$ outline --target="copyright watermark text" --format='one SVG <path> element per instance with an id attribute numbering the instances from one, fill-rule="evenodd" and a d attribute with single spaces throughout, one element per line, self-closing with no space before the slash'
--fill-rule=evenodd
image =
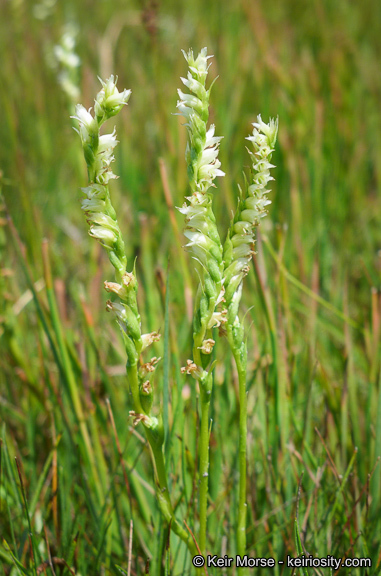
<path id="1" fill-rule="evenodd" d="M 271 557 L 252 557 L 247 555 L 243 556 L 238 555 L 234 557 L 213 555 L 206 556 L 206 560 L 203 555 L 197 555 L 193 557 L 192 562 L 195 567 L 203 567 L 203 566 L 219 568 L 243 567 L 250 568 L 273 568 L 277 565 L 285 566 L 289 568 L 331 568 L 335 570 L 341 567 L 347 568 L 356 567 L 366 567 L 371 568 L 372 562 L 370 558 L 337 558 L 330 555 L 321 558 L 303 555 L 296 558 L 289 556 L 284 560 L 276 560 Z"/>

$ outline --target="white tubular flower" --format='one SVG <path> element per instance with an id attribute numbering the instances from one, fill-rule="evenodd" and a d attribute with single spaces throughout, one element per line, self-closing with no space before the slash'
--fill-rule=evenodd
<path id="1" fill-rule="evenodd" d="M 103 156 L 111 158 L 113 153 L 113 149 L 114 149 L 118 142 L 116 139 L 116 132 L 115 127 L 112 134 L 107 134 L 99 137 L 98 152 L 99 154 L 103 154 Z"/>
<path id="2" fill-rule="evenodd" d="M 244 276 L 248 273 L 250 260 L 254 250 L 255 236 L 254 238 L 255 227 L 259 225 L 260 221 L 267 213 L 266 208 L 271 202 L 266 195 L 271 191 L 267 189 L 268 183 L 273 179 L 269 170 L 274 167 L 270 162 L 277 136 L 278 128 L 278 119 L 270 119 L 269 124 L 265 124 L 259 115 L 253 129 L 253 134 L 246 139 L 253 143 L 254 152 L 248 150 L 252 161 L 251 182 L 246 184 L 246 192 L 245 196 L 240 188 L 240 196 L 238 208 L 231 225 L 224 248 L 224 259 L 225 263 L 224 278 L 224 283 L 226 290 L 226 299 L 228 307 Z"/>
<path id="3" fill-rule="evenodd" d="M 106 249 L 111 250 L 114 246 L 117 240 L 117 236 L 110 230 L 101 227 L 95 226 L 91 226 L 89 230 L 89 235 L 96 239 L 100 241 L 100 242 Z"/>
<path id="4" fill-rule="evenodd" d="M 118 225 L 116 221 L 114 220 L 109 216 L 105 214 L 99 213 L 94 213 L 91 217 L 91 221 L 95 224 L 104 229 L 109 230 L 115 233 L 116 235 L 118 232 Z"/>
<path id="5" fill-rule="evenodd" d="M 86 212 L 104 212 L 106 208 L 106 204 L 103 200 L 95 199 L 85 199 L 81 201 L 81 205 L 82 209 Z"/>
<path id="6" fill-rule="evenodd" d="M 87 110 L 83 105 L 77 104 L 75 108 L 76 115 L 72 117 L 77 120 L 79 124 L 79 130 L 78 132 L 81 138 L 82 144 L 83 146 L 93 144 L 94 139 L 98 139 L 98 125 L 96 121 L 92 116 L 90 112 L 91 109 Z"/>
<path id="7" fill-rule="evenodd" d="M 97 184 L 91 184 L 90 186 L 81 188 L 82 192 L 86 195 L 88 199 L 98 199 L 105 200 L 106 196 L 106 191 L 104 187 L 104 186 Z"/>
<path id="8" fill-rule="evenodd" d="M 123 90 L 123 92 L 119 92 L 116 86 L 117 78 L 111 75 L 109 79 L 104 82 L 99 77 L 99 79 L 102 84 L 102 89 L 98 94 L 95 101 L 95 108 L 94 108 L 96 116 L 100 118 L 103 117 L 109 118 L 117 114 L 128 101 L 131 94 L 131 90 Z"/>
<path id="9" fill-rule="evenodd" d="M 121 329 L 123 333 L 127 335 L 141 344 L 140 317 L 131 309 L 127 303 L 107 301 L 106 306 L 106 310 L 115 314 L 116 318 Z"/>
<path id="10" fill-rule="evenodd" d="M 77 131 L 80 135 L 88 168 L 91 187 L 97 184 L 101 186 L 107 186 L 109 180 L 116 177 L 112 172 L 110 166 L 114 160 L 113 151 L 118 142 L 116 138 L 115 128 L 111 134 L 100 135 L 100 127 L 107 119 L 117 114 L 128 101 L 132 90 L 123 90 L 123 92 L 119 92 L 116 86 L 117 79 L 112 74 L 109 79 L 105 81 L 100 80 L 102 84 L 102 88 L 95 99 L 94 114 L 94 118 L 91 113 L 91 109 L 87 110 L 83 105 L 77 104 L 75 110 L 76 114 L 72 117 L 78 121 L 79 127 Z M 87 192 L 87 188 L 83 191 Z"/>
<path id="11" fill-rule="evenodd" d="M 116 314 L 118 321 L 123 322 L 127 322 L 127 317 L 126 310 L 124 305 L 118 302 L 115 302 L 107 301 L 106 308 L 107 311 L 113 312 Z"/>

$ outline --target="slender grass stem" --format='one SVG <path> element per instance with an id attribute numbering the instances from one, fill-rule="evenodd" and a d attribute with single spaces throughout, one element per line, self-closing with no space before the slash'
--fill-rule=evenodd
<path id="1" fill-rule="evenodd" d="M 52 323 L 56 337 L 63 367 L 74 411 L 82 437 L 91 472 L 99 502 L 103 505 L 104 501 L 104 495 L 97 468 L 95 460 L 94 452 L 82 406 L 81 400 L 76 381 L 72 368 L 69 356 L 63 334 L 54 292 L 48 252 L 48 245 L 45 241 L 43 244 L 43 254 L 44 272 L 47 295 L 51 316 Z"/>
<path id="2" fill-rule="evenodd" d="M 300 281 L 291 274 L 280 260 L 268 238 L 263 235 L 263 241 L 274 261 L 275 261 L 287 280 L 313 300 L 329 311 L 338 318 L 347 323 L 351 327 L 365 334 L 366 334 L 366 330 L 362 326 L 340 310 L 330 302 L 325 299 L 318 294 L 317 294 L 307 286 Z"/>
<path id="3" fill-rule="evenodd" d="M 179 523 L 175 516 L 170 499 L 166 474 L 165 463 L 163 451 L 163 444 L 161 440 L 158 441 L 157 437 L 153 434 L 151 430 L 146 429 L 146 436 L 150 446 L 155 470 L 155 478 L 157 486 L 157 497 L 161 512 L 171 527 L 173 531 L 187 546 L 192 556 L 197 555 L 197 549 L 190 535 Z"/>

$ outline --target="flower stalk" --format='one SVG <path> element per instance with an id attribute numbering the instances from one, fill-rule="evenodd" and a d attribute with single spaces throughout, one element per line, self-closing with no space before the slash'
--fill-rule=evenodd
<path id="1" fill-rule="evenodd" d="M 199 550 L 205 557 L 207 546 L 207 512 L 209 477 L 210 404 L 213 385 L 213 371 L 215 363 L 210 360 L 215 343 L 211 329 L 224 325 L 229 345 L 237 367 L 239 387 L 239 498 L 237 532 L 237 553 L 242 556 L 246 553 L 247 394 L 246 390 L 247 368 L 247 349 L 244 330 L 239 317 L 239 308 L 244 278 L 248 273 L 255 242 L 255 229 L 267 212 L 271 163 L 271 158 L 277 137 L 278 121 L 273 119 L 266 125 L 259 116 L 249 140 L 254 147 L 249 152 L 252 163 L 250 177 L 239 190 L 238 206 L 230 225 L 224 247 L 221 242 L 212 206 L 215 177 L 224 175 L 218 156 L 221 137 L 215 136 L 215 126 L 208 126 L 210 88 L 206 88 L 209 56 L 205 47 L 195 59 L 192 50 L 183 54 L 188 64 L 188 76 L 181 79 L 188 92 L 178 90 L 179 98 L 177 106 L 180 115 L 185 117 L 188 136 L 185 156 L 190 187 L 190 194 L 179 211 L 185 216 L 186 247 L 198 264 L 200 281 L 195 299 L 192 357 L 181 371 L 190 375 L 198 382 L 201 416 L 199 439 L 199 525 L 198 548 L 191 536 L 176 519 L 169 495 L 164 456 L 164 429 L 161 412 L 155 413 L 153 375 L 161 358 L 153 357 L 144 363 L 140 355 L 160 338 L 157 332 L 142 334 L 137 298 L 138 283 L 135 268 L 128 271 L 124 242 L 110 197 L 109 184 L 116 177 L 111 168 L 117 143 L 115 130 L 108 134 L 101 134 L 101 128 L 105 122 L 118 113 L 129 100 L 131 90 L 118 91 L 115 78 L 111 76 L 106 82 L 101 81 L 102 87 L 96 98 L 93 113 L 78 103 L 75 116 L 88 170 L 88 186 L 82 189 L 85 196 L 81 203 L 89 224 L 89 234 L 103 245 L 115 270 L 115 279 L 105 282 L 105 288 L 111 296 L 106 309 L 113 314 L 121 330 L 127 355 L 127 374 L 133 405 L 130 413 L 134 426 L 143 425 L 150 450 L 154 469 L 157 499 L 162 513 L 171 528 L 186 544 L 193 557 Z"/>
<path id="2" fill-rule="evenodd" d="M 170 499 L 166 474 L 163 449 L 164 439 L 164 430 L 161 415 L 157 417 L 152 412 L 154 387 L 151 378 L 158 362 L 156 356 L 141 367 L 139 361 L 141 353 L 160 337 L 157 333 L 142 334 L 140 316 L 137 303 L 138 284 L 135 269 L 128 273 L 124 244 L 114 208 L 111 202 L 109 190 L 109 182 L 116 177 L 110 168 L 114 158 L 113 152 L 117 143 L 115 130 L 110 134 L 101 135 L 100 128 L 109 119 L 117 114 L 127 103 L 131 94 L 131 90 L 117 91 L 115 76 L 111 76 L 105 83 L 101 79 L 102 87 L 95 100 L 94 115 L 80 104 L 76 105 L 76 118 L 79 126 L 77 131 L 80 136 L 88 171 L 88 186 L 82 189 L 85 195 L 81 205 L 90 227 L 89 234 L 100 242 L 107 252 L 109 259 L 115 270 L 115 281 L 105 283 L 105 289 L 117 299 L 107 301 L 107 310 L 114 314 L 122 333 L 127 356 L 127 374 L 134 408 L 130 413 L 135 425 L 142 423 L 149 444 L 155 473 L 156 493 L 161 512 L 173 530 L 186 544 L 192 555 L 198 553 L 193 541 L 188 533 L 176 519 Z"/>
<path id="3" fill-rule="evenodd" d="M 242 292 L 243 279 L 248 273 L 251 258 L 254 252 L 255 236 L 255 228 L 259 225 L 261 220 L 267 213 L 266 207 L 271 203 L 267 196 L 270 191 L 267 187 L 268 183 L 273 179 L 270 174 L 270 169 L 275 167 L 270 163 L 276 140 L 278 128 L 278 120 L 272 120 L 266 125 L 258 115 L 258 122 L 253 124 L 253 134 L 246 139 L 252 142 L 254 150 L 249 152 L 252 162 L 250 182 L 245 179 L 245 188 L 244 193 L 240 188 L 240 195 L 236 212 L 231 222 L 224 248 L 224 283 L 226 287 L 225 295 L 227 318 L 226 327 L 228 342 L 235 360 L 238 374 L 240 411 L 239 420 L 239 499 L 237 533 L 237 553 L 242 556 L 246 551 L 246 520 L 247 506 L 246 502 L 247 444 L 247 396 L 246 387 L 247 365 L 247 350 L 244 331 L 239 318 L 238 313 Z"/>
<path id="4" fill-rule="evenodd" d="M 200 520 L 199 545 L 202 555 L 206 550 L 207 509 L 209 462 L 209 411 L 212 389 L 212 367 L 210 361 L 210 355 L 212 348 L 211 329 L 223 321 L 223 316 L 215 310 L 223 295 L 223 250 L 212 206 L 214 179 L 218 176 L 223 176 L 218 158 L 218 150 L 221 137 L 216 137 L 214 124 L 208 128 L 210 86 L 206 89 L 209 56 L 205 47 L 195 59 L 192 50 L 187 53 L 183 52 L 189 68 L 187 78 L 180 78 L 191 94 L 178 90 L 180 99 L 177 105 L 180 114 L 185 117 L 188 136 L 185 156 L 191 195 L 186 198 L 187 202 L 179 210 L 185 217 L 185 226 L 184 234 L 189 241 L 186 245 L 193 257 L 200 265 L 200 281 L 196 297 L 193 327 L 193 359 L 184 371 L 193 375 L 198 382 L 200 391 L 201 418 L 199 468 L 199 506 Z"/>

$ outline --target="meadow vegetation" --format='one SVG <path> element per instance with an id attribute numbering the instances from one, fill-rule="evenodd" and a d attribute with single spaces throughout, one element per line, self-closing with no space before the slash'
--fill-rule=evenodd
<path id="1" fill-rule="evenodd" d="M 106 310 L 105 280 L 110 280 L 110 264 L 100 244 L 90 239 L 80 206 L 87 175 L 79 138 L 72 129 L 76 102 L 92 107 L 102 79 L 117 73 L 119 89 L 133 89 L 128 106 L 108 122 L 115 125 L 119 139 L 113 171 L 120 177 L 109 185 L 130 267 L 136 266 L 138 307 L 145 332 L 161 331 L 161 340 L 152 344 L 152 356 L 162 357 L 155 371 L 155 414 L 163 413 L 165 470 L 174 515 L 185 530 L 198 536 L 199 520 L 200 397 L 194 380 L 180 371 L 191 357 L 193 307 L 199 280 L 191 255 L 184 251 L 183 217 L 176 209 L 189 193 L 185 149 L 187 136 L 183 117 L 175 115 L 180 76 L 187 74 L 181 50 L 208 48 L 211 59 L 210 78 L 216 78 L 210 102 L 210 119 L 221 137 L 219 160 L 226 177 L 217 179 L 213 207 L 224 239 L 237 204 L 238 186 L 251 165 L 244 141 L 259 113 L 265 121 L 279 115 L 278 140 L 271 161 L 275 166 L 269 214 L 258 228 L 255 254 L 242 291 L 241 318 L 247 345 L 247 500 L 246 549 L 250 556 L 282 559 L 300 554 L 372 559 L 372 568 L 342 568 L 331 574 L 372 576 L 381 573 L 381 393 L 380 370 L 381 312 L 381 75 L 379 70 L 381 6 L 374 0 L 359 3 L 288 0 L 270 5 L 262 0 L 181 3 L 164 0 L 97 2 L 9 0 L 0 5 L 0 337 L 0 576 L 28 575 L 193 574 L 188 547 L 169 527 L 157 504 L 151 458 L 141 423 L 135 427 L 128 413 L 134 409 L 126 377 L 126 354 L 121 332 Z M 213 385 L 209 411 L 211 420 L 207 552 L 234 557 L 239 509 L 239 380 L 226 338 L 220 338 L 215 327 Z M 293 571 L 276 564 L 271 573 L 280 576 Z M 302 574 L 330 574 L 329 570 L 307 568 Z M 234 571 L 209 568 L 208 574 L 230 574 Z"/>

